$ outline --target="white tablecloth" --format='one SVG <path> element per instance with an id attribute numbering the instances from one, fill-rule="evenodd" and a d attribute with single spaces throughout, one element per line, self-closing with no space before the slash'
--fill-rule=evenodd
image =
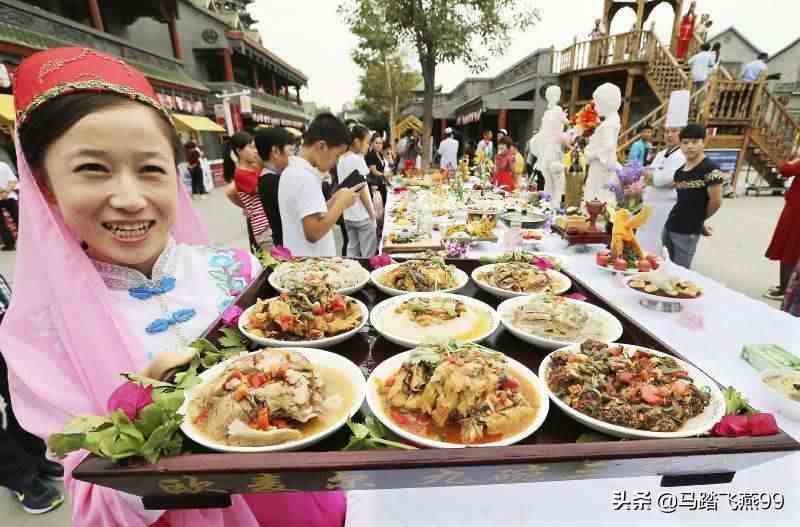
<path id="1" fill-rule="evenodd" d="M 735 526 L 762 523 L 770 525 L 797 525 L 800 521 L 800 452 L 769 463 L 738 472 L 732 484 L 661 489 L 658 477 L 571 481 L 509 485 L 350 492 L 347 526 L 378 525 L 382 527 L 429 526 L 485 527 L 494 525 L 509 527 L 534 525 L 551 526 L 578 525 L 658 525 Z M 739 356 L 746 344 L 776 344 L 800 356 L 800 320 L 725 287 L 695 272 L 685 271 L 686 277 L 698 283 L 704 291 L 704 298 L 688 306 L 681 314 L 661 313 L 641 306 L 635 293 L 624 288 L 617 276 L 594 266 L 594 252 L 578 253 L 557 237 L 548 236 L 540 245 L 540 250 L 566 256 L 570 271 L 600 295 L 723 384 L 733 386 L 744 394 L 755 407 L 775 414 L 781 429 L 800 441 L 800 423 L 785 419 L 771 405 L 754 369 Z M 728 495 L 720 496 L 717 511 L 679 509 L 672 513 L 659 512 L 657 497 L 667 492 L 674 494 L 712 492 L 733 494 L 782 492 L 786 503 L 781 510 L 757 511 L 736 511 L 728 504 Z M 650 511 L 614 511 L 611 504 L 614 492 L 624 490 L 629 494 L 649 492 L 653 503 Z M 467 257 L 505 252 L 502 224 L 499 228 L 500 243 L 477 245 Z M 686 319 L 702 320 L 703 329 L 693 329 Z"/>

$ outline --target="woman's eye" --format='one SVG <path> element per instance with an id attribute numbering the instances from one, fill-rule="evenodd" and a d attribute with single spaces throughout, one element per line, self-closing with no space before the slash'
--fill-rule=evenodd
<path id="1" fill-rule="evenodd" d="M 166 170 L 162 167 L 157 165 L 147 165 L 142 168 L 142 172 L 148 173 L 167 174 Z"/>
<path id="2" fill-rule="evenodd" d="M 98 163 L 85 163 L 77 167 L 76 172 L 107 172 L 108 170 L 102 165 Z"/>

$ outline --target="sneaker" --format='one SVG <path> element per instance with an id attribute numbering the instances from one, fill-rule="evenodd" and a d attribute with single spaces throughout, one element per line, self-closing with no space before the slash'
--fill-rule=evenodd
<path id="1" fill-rule="evenodd" d="M 64 470 L 61 464 L 43 458 L 39 463 L 39 476 L 45 479 L 53 481 L 63 481 L 64 477 Z"/>
<path id="2" fill-rule="evenodd" d="M 771 300 L 779 301 L 783 301 L 785 296 L 785 291 L 780 288 L 776 286 L 769 289 L 763 294 L 764 297 Z"/>
<path id="3" fill-rule="evenodd" d="M 64 501 L 64 497 L 58 490 L 39 478 L 34 478 L 30 485 L 21 492 L 12 491 L 14 495 L 27 513 L 37 515 L 49 512 L 59 507 Z"/>

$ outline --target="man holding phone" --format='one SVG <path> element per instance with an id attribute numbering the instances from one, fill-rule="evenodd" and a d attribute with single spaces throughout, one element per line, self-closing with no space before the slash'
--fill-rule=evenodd
<path id="1" fill-rule="evenodd" d="M 284 246 L 290 250 L 294 256 L 336 256 L 336 246 L 332 230 L 345 209 L 355 203 L 365 183 L 349 188 L 340 188 L 327 203 L 323 194 L 321 175 L 330 171 L 349 144 L 349 133 L 344 123 L 331 113 L 321 113 L 313 120 L 304 136 L 304 142 L 297 157 L 293 158 L 281 176 L 278 193 L 278 201 L 282 224 Z"/>

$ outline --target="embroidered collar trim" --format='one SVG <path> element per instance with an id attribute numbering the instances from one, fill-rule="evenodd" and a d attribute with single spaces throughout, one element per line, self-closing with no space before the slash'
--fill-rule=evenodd
<path id="1" fill-rule="evenodd" d="M 107 287 L 114 290 L 127 290 L 138 287 L 157 287 L 163 277 L 174 276 L 177 264 L 176 259 L 176 244 L 173 238 L 170 238 L 164 250 L 155 263 L 153 269 L 152 278 L 148 279 L 143 273 L 128 267 L 102 262 L 92 259 L 94 265 Z"/>

